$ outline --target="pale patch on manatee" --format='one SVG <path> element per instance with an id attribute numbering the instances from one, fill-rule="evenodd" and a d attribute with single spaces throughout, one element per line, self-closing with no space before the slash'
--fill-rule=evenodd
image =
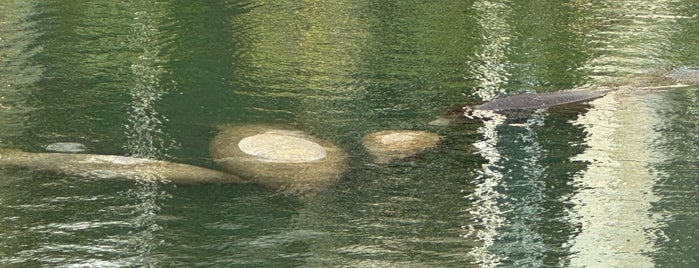
<path id="1" fill-rule="evenodd" d="M 294 163 L 316 161 L 325 158 L 327 154 L 326 150 L 320 145 L 312 141 L 291 135 L 288 132 L 274 131 L 264 133 L 246 137 L 240 140 L 238 144 L 240 150 L 249 155 L 257 157 L 263 161 L 283 163 Z"/>
<path id="2" fill-rule="evenodd" d="M 283 127 L 253 124 L 253 125 L 224 126 L 212 142 L 210 148 L 211 154 L 216 163 L 229 172 L 267 187 L 284 193 L 309 195 L 336 183 L 342 176 L 347 168 L 347 156 L 341 148 L 332 143 L 309 135 L 303 132 Z"/>
<path id="3" fill-rule="evenodd" d="M 392 133 L 382 136 L 380 140 L 384 144 L 393 144 L 397 143 L 410 141 L 415 139 L 415 137 L 413 133 Z"/>
<path id="4" fill-rule="evenodd" d="M 48 145 L 44 148 L 48 151 L 54 152 L 71 153 L 77 153 L 84 152 L 87 150 L 87 146 L 81 143 L 73 142 L 57 142 Z"/>
<path id="5" fill-rule="evenodd" d="M 137 158 L 124 156 L 112 155 L 90 155 L 86 154 L 84 159 L 80 162 L 84 163 L 97 164 L 102 164 L 125 165 L 129 165 L 148 164 L 155 163 L 159 161 L 150 159 L 142 158 Z"/>

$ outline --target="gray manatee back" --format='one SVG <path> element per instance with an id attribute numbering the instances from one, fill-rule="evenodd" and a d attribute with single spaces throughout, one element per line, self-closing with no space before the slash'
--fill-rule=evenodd
<path id="1" fill-rule="evenodd" d="M 502 111 L 511 110 L 522 110 L 543 108 L 560 105 L 585 101 L 600 97 L 612 91 L 611 89 L 573 89 L 544 93 L 528 93 L 515 95 L 499 98 L 493 100 L 473 107 L 473 109 L 478 110 Z"/>
<path id="2" fill-rule="evenodd" d="M 504 111 L 511 110 L 520 110 L 537 109 L 591 100 L 596 98 L 601 97 L 614 90 L 622 88 L 633 90 L 653 90 L 680 87 L 699 84 L 699 70 L 690 68 L 681 67 L 664 74 L 655 74 L 651 73 L 630 77 L 614 84 L 566 90 L 544 93 L 528 93 L 509 96 L 495 99 L 473 107 L 474 110 Z"/>

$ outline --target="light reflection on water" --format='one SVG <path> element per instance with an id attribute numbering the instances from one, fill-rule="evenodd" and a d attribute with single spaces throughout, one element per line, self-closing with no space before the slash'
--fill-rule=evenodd
<path id="1" fill-rule="evenodd" d="M 602 263 L 614 266 L 654 267 L 653 261 L 647 254 L 655 251 L 654 242 L 660 234 L 660 223 L 650 215 L 651 204 L 659 200 L 653 192 L 655 182 L 655 175 L 650 173 L 649 167 L 663 158 L 662 154 L 651 149 L 653 141 L 660 137 L 654 129 L 660 119 L 655 115 L 653 103 L 649 103 L 655 95 L 636 96 L 617 93 L 592 101 L 593 108 L 574 122 L 585 127 L 587 134 L 586 143 L 587 147 L 583 153 L 572 158 L 573 161 L 583 161 L 589 163 L 588 168 L 575 177 L 575 183 L 580 190 L 571 198 L 575 206 L 571 211 L 571 220 L 579 222 L 580 232 L 571 241 L 574 254 L 570 264 L 576 267 L 596 266 Z"/>
<path id="2" fill-rule="evenodd" d="M 138 54 L 130 66 L 134 80 L 128 91 L 131 98 L 128 111 L 127 124 L 124 125 L 127 138 L 125 149 L 132 156 L 156 159 L 166 159 L 171 157 L 167 151 L 175 148 L 179 144 L 163 130 L 163 123 L 167 121 L 167 117 L 159 113 L 156 107 L 161 99 L 170 92 L 174 91 L 173 87 L 174 82 L 160 82 L 168 77 L 163 66 L 170 60 L 162 57 L 162 48 L 169 38 L 164 37 L 157 28 L 164 24 L 173 15 L 162 11 L 165 6 L 152 3 L 136 3 L 132 6 L 125 6 L 129 13 L 133 13 L 133 19 L 127 47 Z M 146 267 L 158 267 L 162 265 L 157 258 L 152 256 L 162 242 L 158 237 L 158 233 L 164 228 L 157 223 L 157 216 L 160 212 L 159 203 L 167 201 L 171 196 L 161 189 L 157 178 L 144 177 L 136 182 L 136 187 L 131 193 L 137 202 L 132 213 L 134 217 L 128 221 L 133 229 L 127 239 L 130 250 L 135 254 L 132 263 Z"/>
<path id="3" fill-rule="evenodd" d="M 651 94 L 643 97 L 635 96 L 636 92 L 625 92 L 593 102 L 593 109 L 585 112 L 568 127 L 585 131 L 585 151 L 576 156 L 571 155 L 572 163 L 583 160 L 588 167 L 574 176 L 573 186 L 577 189 L 559 200 L 564 206 L 573 206 L 566 210 L 551 210 L 545 189 L 555 186 L 552 175 L 557 166 L 545 162 L 555 153 L 542 148 L 541 139 L 556 143 L 565 142 L 538 136 L 533 126 L 554 128 L 544 119 L 550 115 L 535 113 L 519 128 L 512 124 L 513 119 L 499 116 L 479 129 L 484 139 L 475 144 L 481 156 L 487 160 L 471 198 L 476 200 L 469 212 L 490 223 L 485 227 L 474 225 L 470 227 L 483 245 L 472 251 L 480 265 L 490 267 L 499 265 L 554 266 L 592 267 L 600 265 L 616 267 L 626 266 L 653 267 L 657 261 L 652 258 L 659 241 L 667 240 L 662 230 L 668 226 L 650 211 L 661 198 L 653 194 L 659 174 L 650 172 L 649 168 L 662 161 L 663 155 L 650 149 L 654 141 L 662 138 L 655 129 L 661 120 L 653 112 L 659 106 L 640 101 L 660 97 Z M 569 25 L 575 29 L 584 29 L 586 38 L 601 41 L 590 59 L 580 68 L 592 72 L 591 77 L 598 81 L 612 81 L 622 75 L 645 72 L 647 67 L 661 69 L 671 65 L 657 56 L 666 54 L 676 28 L 673 23 L 690 17 L 674 15 L 676 9 L 672 4 L 663 2 L 648 5 L 622 4 L 616 7 L 616 3 L 588 10 L 581 6 L 573 6 L 592 13 L 591 20 L 600 20 L 597 27 Z M 499 71 L 481 76 L 477 94 L 486 95 L 494 88 L 502 88 L 507 80 L 506 75 L 516 74 L 518 79 L 531 79 L 523 84 L 535 85 L 542 79 L 527 70 L 518 70 L 518 66 L 502 57 L 503 46 L 497 46 L 496 38 L 489 38 L 483 48 L 488 52 L 479 53 L 481 66 L 499 66 Z M 498 33 L 499 38 L 507 37 L 509 32 L 506 23 L 492 23 L 499 15 L 491 12 L 488 20 L 480 20 L 481 26 Z M 545 222 L 569 225 L 558 234 L 542 233 L 538 225 Z M 572 252 L 570 260 L 550 258 L 561 252 L 557 247 Z M 624 14 L 613 25 L 604 22 L 620 13 Z M 554 213 L 561 217 L 548 219 L 541 216 Z M 622 98 L 619 102 L 609 103 L 610 98 Z M 566 228 L 575 231 L 566 234 Z M 494 6 L 508 2 L 497 2 Z"/>
<path id="4" fill-rule="evenodd" d="M 661 230 L 654 234 L 659 238 L 654 243 L 656 251 L 647 253 L 654 258 L 658 266 L 677 267 L 684 267 L 695 266 L 699 261 L 699 256 L 695 253 L 699 251 L 699 230 L 696 226 L 699 213 L 696 207 L 699 202 L 699 184 L 696 177 L 699 165 L 698 141 L 696 137 L 696 124 L 699 113 L 697 109 L 699 98 L 699 88 L 694 88 L 663 93 L 660 101 L 654 103 L 655 112 L 660 119 L 653 129 L 660 135 L 652 144 L 653 153 L 663 157 L 655 157 L 649 172 L 654 178 L 653 193 L 660 199 L 653 203 L 650 211 L 653 219 L 658 220 Z"/>
<path id="5" fill-rule="evenodd" d="M 697 262 L 696 165 L 696 88 L 674 94 L 621 92 L 584 105 L 518 114 L 494 115 L 486 121 L 464 121 L 446 128 L 429 127 L 426 123 L 453 105 L 476 99 L 491 99 L 506 93 L 557 90 L 678 64 L 668 58 L 682 58 L 682 64 L 695 64 L 691 18 L 691 1 L 564 1 L 526 5 L 512 1 L 460 1 L 449 4 L 420 1 L 357 1 L 341 4 L 319 1 L 109 2 L 3 1 L 0 40 L 3 51 L 0 69 L 1 95 L 0 144 L 30 149 L 56 141 L 90 142 L 92 153 L 118 153 L 213 166 L 205 150 L 217 124 L 248 122 L 291 125 L 340 144 L 351 156 L 352 168 L 341 184 L 311 201 L 274 194 L 253 186 L 213 185 L 191 186 L 158 185 L 146 182 L 101 182 L 4 169 L 0 190 L 0 263 L 9 265 L 104 266 L 201 266 L 412 267 L 582 266 L 690 264 Z M 387 129 L 428 129 L 446 136 L 444 146 L 416 159 L 385 166 L 373 165 L 359 142 L 368 131 Z"/>
<path id="6" fill-rule="evenodd" d="M 139 53 L 130 67 L 135 80 L 134 85 L 130 87 L 131 102 L 129 106 L 128 124 L 125 126 L 128 139 L 126 147 L 130 154 L 138 157 L 155 158 L 163 158 L 168 156 L 166 150 L 171 148 L 176 142 L 162 130 L 162 123 L 168 119 L 157 111 L 156 105 L 161 98 L 169 92 L 174 90 L 168 88 L 171 83 L 161 83 L 160 80 L 167 76 L 162 65 L 169 60 L 159 58 L 162 53 L 159 49 L 163 38 L 155 27 L 161 23 L 152 17 L 160 15 L 165 17 L 169 14 L 150 14 L 153 12 L 135 10 L 132 35 L 129 39 L 129 48 Z"/>
<path id="7" fill-rule="evenodd" d="M 693 19 L 692 15 L 685 15 L 683 4 L 677 1 L 667 0 L 665 1 L 613 1 L 596 5 L 594 9 L 589 9 L 590 17 L 595 20 L 596 27 L 587 31 L 586 35 L 593 40 L 598 55 L 590 60 L 583 68 L 587 70 L 592 78 L 603 81 L 629 74 L 635 74 L 665 68 L 676 67 L 667 61 L 667 56 L 679 48 L 672 42 L 683 28 L 678 27 L 679 22 Z"/>
<path id="8" fill-rule="evenodd" d="M 497 144 L 499 137 L 496 128 L 504 122 L 505 118 L 502 116 L 496 116 L 494 120 L 485 121 L 483 127 L 478 130 L 483 135 L 484 139 L 474 144 L 483 158 L 484 157 L 488 162 L 482 166 L 483 169 L 475 181 L 477 184 L 468 199 L 472 201 L 472 208 L 467 210 L 477 221 L 468 225 L 469 236 L 474 236 L 482 245 L 475 248 L 472 252 L 477 262 L 486 267 L 492 267 L 500 264 L 501 258 L 490 251 L 496 240 L 499 228 L 504 224 L 505 220 L 498 205 L 498 200 L 502 198 L 502 194 L 495 189 L 501 182 L 504 176 L 497 170 L 502 168 L 497 165 L 501 161 L 501 156 L 497 148 Z"/>
<path id="9" fill-rule="evenodd" d="M 661 197 L 655 193 L 660 173 L 652 169 L 666 157 L 662 151 L 654 150 L 654 143 L 664 137 L 656 130 L 664 119 L 656 113 L 663 100 L 660 95 L 631 92 L 618 92 L 591 102 L 593 108 L 576 120 L 575 124 L 583 126 L 587 135 L 585 142 L 587 147 L 584 152 L 570 159 L 577 161 L 584 161 L 589 164 L 588 168 L 573 178 L 580 191 L 570 198 L 575 205 L 571 210 L 571 220 L 578 223 L 580 229 L 578 234 L 571 238 L 572 252 L 571 265 L 578 267 L 605 265 L 614 266 L 655 267 L 657 263 L 652 254 L 658 250 L 658 242 L 666 239 L 663 229 L 668 226 L 651 210 Z M 604 21 L 614 20 L 615 24 L 606 24 L 588 34 L 601 41 L 599 46 L 605 53 L 589 61 L 585 67 L 592 73 L 591 77 L 598 81 L 613 80 L 615 76 L 648 72 L 647 66 L 661 70 L 673 64 L 660 57 L 675 46 L 671 42 L 680 29 L 676 26 L 678 21 L 690 18 L 681 14 L 676 1 L 657 1 L 652 3 L 636 3 L 612 2 L 591 11 L 594 17 Z M 614 16 L 622 9 L 624 16 Z"/>
<path id="10" fill-rule="evenodd" d="M 3 52 L 0 56 L 0 111 L 4 112 L 0 119 L 0 125 L 7 126 L 7 129 L 0 132 L 0 144 L 8 144 L 7 137 L 18 136 L 26 123 L 22 117 L 33 108 L 25 99 L 26 91 L 37 83 L 44 71 L 40 64 L 32 63 L 30 59 L 41 51 L 42 47 L 32 45 L 38 34 L 34 28 L 35 24 L 24 21 L 24 17 L 32 12 L 33 5 L 25 1 L 9 1 L 3 4 L 14 12 L 4 13 L 0 18 L 0 48 Z"/>

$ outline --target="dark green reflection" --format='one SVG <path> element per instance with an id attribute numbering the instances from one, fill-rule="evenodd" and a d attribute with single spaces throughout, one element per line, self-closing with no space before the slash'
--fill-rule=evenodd
<path id="1" fill-rule="evenodd" d="M 600 262 L 608 266 L 618 259 L 632 259 L 643 265 L 690 265 L 696 262 L 695 193 L 694 154 L 694 90 L 666 94 L 626 92 L 618 99 L 553 110 L 508 115 L 488 121 L 464 120 L 446 128 L 426 124 L 454 106 L 513 93 L 555 91 L 675 66 L 697 66 L 699 52 L 695 1 L 465 1 L 104 1 L 4 1 L 0 5 L 0 136 L 3 147 L 40 151 L 51 142 L 83 142 L 92 153 L 136 155 L 213 167 L 207 147 L 219 124 L 251 123 L 289 125 L 340 145 L 350 156 L 352 166 L 340 184 L 310 201 L 278 195 L 254 186 L 170 186 L 96 181 L 14 170 L 2 170 L 0 198 L 0 264 L 11 266 L 58 266 L 63 265 L 256 267 L 261 266 L 427 266 L 431 267 L 562 266 Z M 446 136 L 443 146 L 422 156 L 383 166 L 370 164 L 360 140 L 368 132 L 388 129 L 430 130 Z M 659 154 L 667 157 L 627 162 L 630 150 L 608 150 L 606 131 L 612 131 L 619 144 L 634 144 L 644 157 Z M 612 187 L 604 182 L 615 172 L 644 175 L 639 187 Z M 633 142 L 621 134 L 642 128 L 653 143 Z M 600 204 L 613 208 L 639 204 L 627 214 L 602 211 Z M 605 240 L 634 245 L 630 250 L 607 250 Z M 620 165 L 602 165 L 590 158 L 599 155 L 616 160 Z M 611 121 L 619 110 L 626 111 L 622 123 Z M 635 221 L 627 225 L 613 221 L 620 215 Z M 585 239 L 612 233 L 608 240 Z M 630 195 L 643 202 L 625 202 Z M 651 189 L 646 196 L 637 189 Z"/>
<path id="2" fill-rule="evenodd" d="M 699 198 L 699 182 L 697 178 L 699 163 L 699 158 L 696 152 L 699 147 L 699 141 L 695 138 L 696 134 L 697 121 L 699 117 L 699 89 L 695 88 L 687 90 L 663 94 L 664 103 L 659 109 L 658 114 L 663 118 L 662 125 L 657 127 L 658 132 L 664 137 L 654 145 L 653 149 L 663 156 L 663 160 L 651 167 L 658 177 L 657 182 L 652 191 L 660 198 L 654 204 L 652 212 L 657 215 L 664 226 L 659 233 L 656 243 L 658 250 L 652 254 L 656 259 L 658 266 L 671 267 L 693 266 L 699 263 L 699 241 L 699 230 L 697 226 Z"/>

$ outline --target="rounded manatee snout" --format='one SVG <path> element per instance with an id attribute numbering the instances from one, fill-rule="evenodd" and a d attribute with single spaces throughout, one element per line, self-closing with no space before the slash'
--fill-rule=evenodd
<path id="1" fill-rule="evenodd" d="M 280 127 L 261 125 L 224 126 L 211 143 L 211 155 L 218 164 L 227 171 L 270 188 L 293 194 L 312 192 L 326 187 L 333 184 L 340 179 L 347 167 L 346 154 L 337 146 L 331 143 L 311 136 L 301 131 Z"/>
<path id="2" fill-rule="evenodd" d="M 376 163 L 385 164 L 397 160 L 415 156 L 428 150 L 436 147 L 442 142 L 442 137 L 437 134 L 425 131 L 395 130 L 387 130 L 371 133 L 365 136 L 363 140 L 363 144 L 367 151 L 373 156 Z"/>

